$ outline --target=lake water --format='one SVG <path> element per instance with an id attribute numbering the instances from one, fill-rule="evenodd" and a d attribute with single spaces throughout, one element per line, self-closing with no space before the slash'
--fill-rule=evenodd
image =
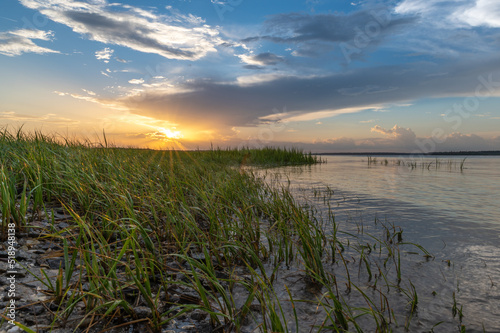
<path id="1" fill-rule="evenodd" d="M 500 332 L 500 200 L 500 157 L 468 157 L 462 166 L 463 157 L 437 156 L 430 158 L 409 159 L 404 157 L 379 156 L 370 165 L 366 156 L 321 156 L 327 163 L 304 167 L 291 167 L 272 169 L 276 173 L 282 174 L 281 184 L 287 183 L 297 199 L 312 204 L 321 212 L 326 212 L 328 206 L 332 207 L 336 219 L 345 230 L 357 230 L 370 227 L 375 219 L 387 221 L 402 228 L 405 241 L 421 244 L 435 257 L 430 260 L 409 254 L 404 258 L 403 273 L 415 286 L 419 295 L 418 310 L 411 323 L 410 331 L 427 332 L 435 325 L 442 322 L 434 328 L 435 332 L 457 332 L 463 324 L 469 332 Z M 462 307 L 462 321 L 452 315 L 454 293 L 458 309 Z M 327 200 L 315 196 L 316 192 L 324 191 L 330 189 L 334 194 Z"/>

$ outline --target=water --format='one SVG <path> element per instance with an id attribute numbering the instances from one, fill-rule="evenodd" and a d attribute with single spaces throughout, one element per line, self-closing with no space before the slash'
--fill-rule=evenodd
<path id="1" fill-rule="evenodd" d="M 419 296 L 418 310 L 411 322 L 410 331 L 427 332 L 435 325 L 435 332 L 446 332 L 459 331 L 463 324 L 469 332 L 500 332 L 500 208 L 498 197 L 500 190 L 500 157 L 468 157 L 461 169 L 462 157 L 437 156 L 439 164 L 436 168 L 436 157 L 414 160 L 417 164 L 414 168 L 394 164 L 396 160 L 405 158 L 377 156 L 377 162 L 369 165 L 365 156 L 323 156 L 327 163 L 313 166 L 277 168 L 272 171 L 286 175 L 293 193 L 299 199 L 313 204 L 320 212 L 326 212 L 329 204 L 343 228 L 350 231 L 362 228 L 371 228 L 375 219 L 387 221 L 403 228 L 404 241 L 419 243 L 435 256 L 430 260 L 407 253 L 403 259 L 403 275 L 414 284 Z M 314 194 L 327 188 L 335 192 L 328 200 Z M 452 313 L 454 293 L 458 309 L 462 308 L 462 319 Z M 401 323 L 394 331 L 401 331 Z M 314 316 L 310 315 L 309 320 L 313 321 Z"/>

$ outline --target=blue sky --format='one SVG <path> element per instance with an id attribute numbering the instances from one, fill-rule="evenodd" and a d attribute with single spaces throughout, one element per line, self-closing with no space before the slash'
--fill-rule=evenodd
<path id="1" fill-rule="evenodd" d="M 96 141 L 102 130 L 116 145 L 161 148 L 204 148 L 211 145 L 236 146 L 294 145 L 313 151 L 380 151 L 417 152 L 500 149 L 500 2 L 493 0 L 466 0 L 333 1 L 313 0 L 291 1 L 211 0 L 140 1 L 4 0 L 0 14 L 0 126 L 15 129 L 22 125 L 28 130 L 36 130 L 68 137 L 84 137 Z"/>

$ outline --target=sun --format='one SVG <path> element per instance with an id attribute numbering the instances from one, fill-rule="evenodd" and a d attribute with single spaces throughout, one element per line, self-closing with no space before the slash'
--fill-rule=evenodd
<path id="1" fill-rule="evenodd" d="M 154 147 L 159 149 L 163 149 L 168 147 L 178 149 L 184 149 L 184 147 L 180 140 L 184 138 L 184 134 L 180 131 L 176 130 L 176 127 L 161 127 L 155 126 L 153 132 L 147 133 L 145 134 L 149 141 L 149 146 Z"/>
<path id="2" fill-rule="evenodd" d="M 158 128 L 158 132 L 159 132 L 167 139 L 172 140 L 179 139 L 183 137 L 182 133 L 179 131 L 172 131 L 171 129 L 163 128 Z"/>

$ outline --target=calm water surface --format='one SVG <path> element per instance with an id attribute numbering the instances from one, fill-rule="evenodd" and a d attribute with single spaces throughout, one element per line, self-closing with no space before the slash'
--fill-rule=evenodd
<path id="1" fill-rule="evenodd" d="M 350 230 L 371 225 L 375 219 L 384 220 L 401 227 L 404 231 L 405 240 L 421 244 L 436 257 L 431 260 L 424 260 L 419 256 L 406 255 L 403 275 L 408 276 L 419 292 L 419 304 L 417 316 L 413 319 L 410 331 L 427 332 L 437 323 L 442 322 L 434 328 L 434 332 L 458 332 L 460 328 L 458 317 L 452 317 L 453 293 L 456 297 L 457 305 L 463 308 L 462 323 L 469 332 L 500 332 L 500 192 L 500 157 L 470 157 L 466 159 L 463 170 L 459 167 L 464 157 L 437 156 L 440 165 L 436 168 L 436 158 L 413 159 L 417 164 L 416 168 L 395 165 L 394 161 L 405 158 L 377 156 L 377 163 L 369 165 L 365 156 L 322 156 L 328 163 L 305 167 L 287 167 L 274 170 L 287 178 L 293 193 L 298 199 L 312 203 L 321 211 L 326 212 L 328 205 L 332 206 L 337 221 L 341 222 L 344 229 Z M 334 191 L 332 198 L 326 201 L 315 196 L 315 191 L 323 191 L 328 188 Z"/>

